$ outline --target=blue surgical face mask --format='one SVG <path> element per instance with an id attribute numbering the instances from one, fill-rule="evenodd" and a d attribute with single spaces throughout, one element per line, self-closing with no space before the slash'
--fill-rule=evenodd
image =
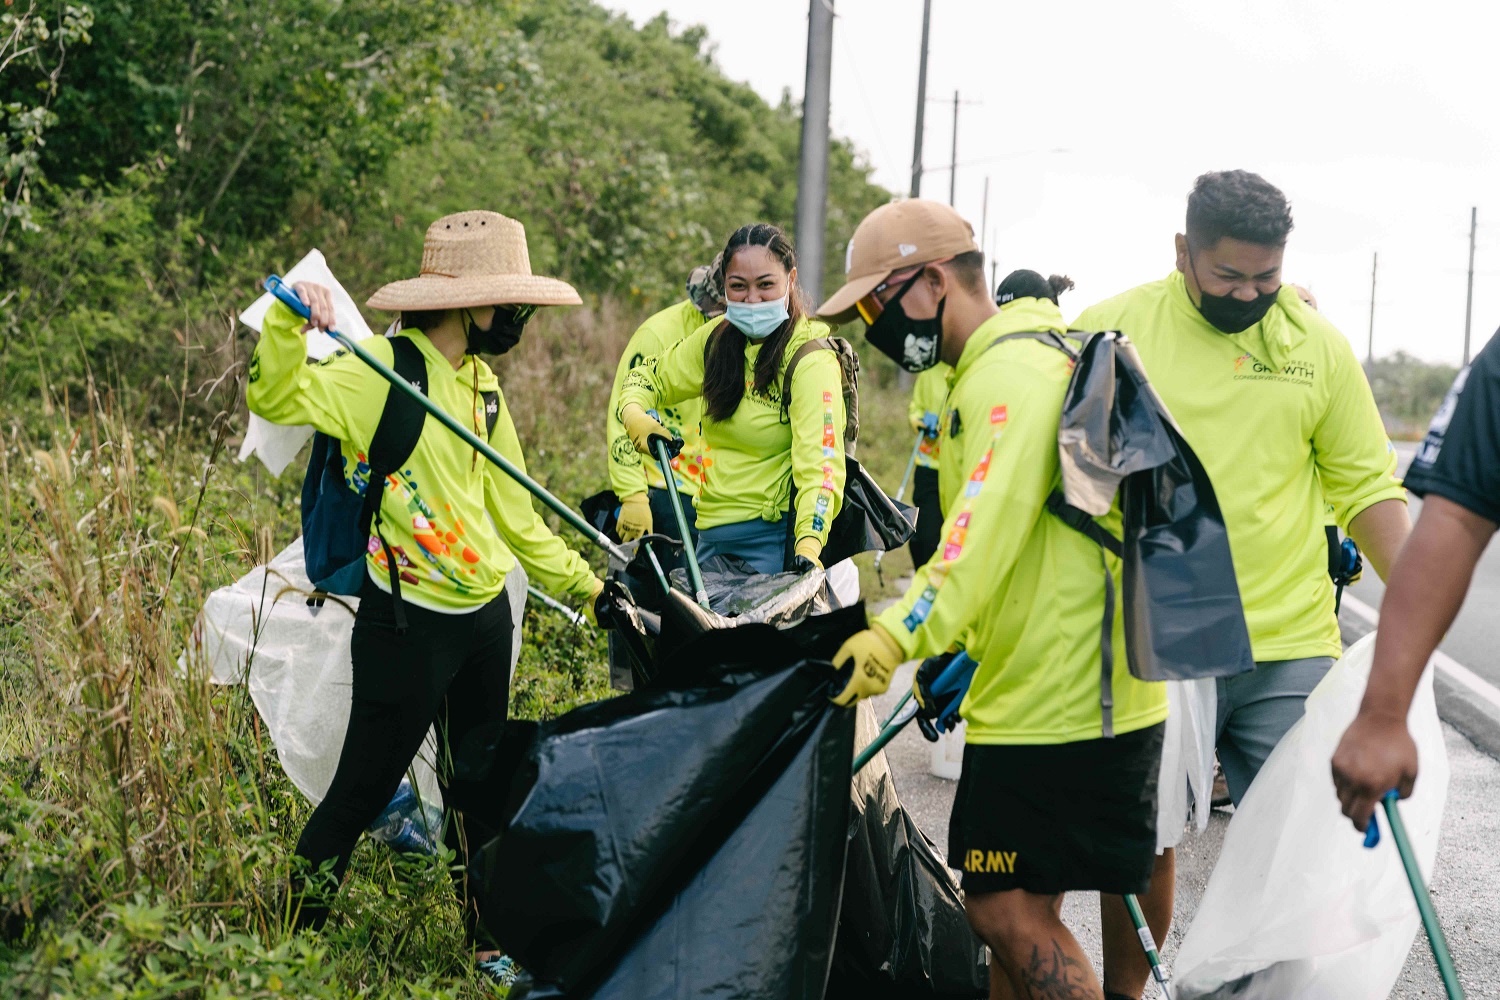
<path id="1" fill-rule="evenodd" d="M 728 301 L 724 318 L 737 328 L 751 341 L 760 341 L 771 335 L 789 318 L 788 295 L 779 299 L 755 303 Z"/>

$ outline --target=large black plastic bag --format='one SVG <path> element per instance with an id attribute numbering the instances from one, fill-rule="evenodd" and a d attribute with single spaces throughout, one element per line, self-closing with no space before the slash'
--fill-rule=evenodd
<path id="1" fill-rule="evenodd" d="M 968 925 L 958 884 L 933 845 L 900 803 L 884 754 L 878 754 L 852 780 L 853 801 L 841 918 L 827 1000 L 919 1000 L 923 998 L 981 998 L 990 995 L 985 949 Z M 878 728 L 872 712 L 861 710 L 856 742 L 861 747 L 874 738 Z"/>
<path id="2" fill-rule="evenodd" d="M 854 458 L 846 455 L 846 475 L 842 505 L 830 528 L 828 538 L 820 554 L 820 561 L 828 567 L 865 551 L 891 551 L 907 543 L 914 532 L 917 515 L 916 509 L 891 499 Z"/>
<path id="3" fill-rule="evenodd" d="M 1150 382 L 1132 343 L 1115 331 L 1085 335 L 1059 423 L 1059 451 L 1066 502 L 1095 517 L 1106 514 L 1118 492 L 1123 512 L 1123 593 L 1128 662 L 1132 675 L 1148 682 L 1230 676 L 1255 668 L 1227 533 L 1211 481 Z"/>
<path id="4" fill-rule="evenodd" d="M 703 998 L 741 1000 L 823 997 L 838 919 L 848 818 L 840 803 L 846 803 L 853 743 L 846 710 L 810 716 L 811 729 L 797 754 L 735 830 L 600 984 L 586 994 L 596 1000 L 685 1000 Z M 534 992 L 535 997 L 570 996 L 555 989 Z"/>
<path id="5" fill-rule="evenodd" d="M 580 997 L 614 973 L 630 947 L 660 947 L 639 936 L 657 921 L 698 905 L 680 897 L 733 836 L 769 838 L 777 845 L 803 840 L 774 872 L 730 865 L 746 883 L 745 898 L 769 880 L 802 879 L 797 893 L 826 893 L 829 865 L 836 887 L 843 864 L 842 838 L 831 851 L 815 840 L 820 826 L 806 821 L 797 830 L 749 823 L 768 793 L 796 768 L 823 768 L 814 786 L 837 790 L 807 812 L 846 828 L 853 713 L 830 707 L 827 663 L 799 662 L 804 654 L 792 636 L 764 624 L 705 634 L 683 658 L 698 661 L 690 687 L 664 687 L 581 708 L 541 727 L 511 794 L 512 810 L 504 831 L 480 852 L 474 863 L 481 917 L 500 945 L 539 978 Z M 803 975 L 818 961 L 817 922 L 829 914 L 759 909 L 725 910 L 719 905 L 715 919 L 742 930 L 779 923 L 808 938 L 804 950 L 786 957 Z M 838 737 L 841 775 L 827 776 L 825 754 L 803 751 Z M 704 914 L 695 933 L 710 941 L 717 933 Z M 820 646 L 839 639 L 816 632 Z"/>

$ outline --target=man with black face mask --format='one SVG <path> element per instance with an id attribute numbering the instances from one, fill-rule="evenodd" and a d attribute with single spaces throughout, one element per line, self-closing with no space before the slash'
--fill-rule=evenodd
<path id="1" fill-rule="evenodd" d="M 906 594 L 840 647 L 832 662 L 849 674 L 836 701 L 842 705 L 884 692 L 898 664 L 940 654 L 961 640 L 978 665 L 961 711 L 966 723 L 964 762 L 950 825 L 948 861 L 962 873 L 968 920 L 992 952 L 991 998 L 1101 995 L 1086 952 L 1059 917 L 1063 894 L 1070 891 L 1139 892 L 1147 888 L 1155 855 L 1156 787 L 1167 707 L 1165 686 L 1134 679 L 1122 655 L 1106 671 L 1100 631 L 1111 587 L 1119 588 L 1120 561 L 1107 555 L 1107 585 L 1098 544 L 1050 512 L 1046 501 L 1059 482 L 1058 426 L 1073 361 L 1059 346 L 1067 328 L 1052 294 L 1021 290 L 1001 306 L 992 299 L 971 227 L 948 206 L 916 198 L 880 207 L 862 221 L 850 241 L 846 283 L 817 312 L 835 323 L 864 318 L 868 342 L 911 371 L 943 361 L 953 367 L 951 387 L 939 419 L 939 490 L 944 519 L 936 552 L 918 568 Z M 1123 619 L 1117 602 L 1110 621 L 1109 642 L 1123 648 Z M 1099 523 L 1118 536 L 1121 521 L 1117 510 Z"/>
<path id="2" fill-rule="evenodd" d="M 1404 492 L 1395 476 L 1395 459 L 1362 369 L 1347 339 L 1281 279 L 1283 255 L 1293 222 L 1284 194 L 1253 172 L 1227 171 L 1200 175 L 1188 199 L 1185 232 L 1176 236 L 1176 270 L 1165 279 L 1138 287 L 1085 310 L 1073 326 L 1088 331 L 1119 329 L 1135 343 L 1148 374 L 1214 483 L 1228 533 L 1257 670 L 1216 682 L 1216 689 L 1177 687 L 1173 696 L 1216 702 L 1217 751 L 1233 799 L 1237 804 L 1279 740 L 1303 713 L 1303 702 L 1342 651 L 1324 531 L 1326 508 L 1384 579 L 1409 529 Z M 1109 997 L 1140 997 L 1149 971 L 1121 899 L 1103 897 L 1105 985 Z M 1141 901 L 1157 941 L 1164 941 L 1171 916 L 1174 876 L 1173 846 L 1181 839 L 1186 816 L 1159 818 L 1159 859 L 1150 891 Z M 1181 771 L 1160 776 L 1164 786 L 1187 779 Z"/>

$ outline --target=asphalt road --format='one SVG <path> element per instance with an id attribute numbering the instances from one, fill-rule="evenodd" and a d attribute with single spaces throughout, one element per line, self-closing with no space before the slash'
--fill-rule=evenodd
<path id="1" fill-rule="evenodd" d="M 1500 997 L 1500 853 L 1494 849 L 1500 842 L 1500 760 L 1475 744 L 1465 733 L 1500 734 L 1500 720 L 1462 723 L 1463 731 L 1453 725 L 1449 709 L 1481 700 L 1462 687 L 1440 679 L 1437 684 L 1451 775 L 1437 864 L 1429 886 L 1468 997 Z M 885 749 L 903 803 L 942 853 L 946 850 L 949 814 L 956 783 L 930 774 L 931 747 L 911 725 Z M 1176 920 L 1162 951 L 1169 966 L 1191 920 L 1217 860 L 1232 811 L 1218 811 L 1204 834 L 1188 837 L 1178 849 Z M 1392 997 L 1410 1000 L 1445 996 L 1423 934 L 1418 934 Z M 1101 955 L 1097 893 L 1074 893 L 1064 903 L 1064 919 L 1100 967 Z M 910 686 L 913 664 L 900 668 L 887 695 L 875 701 L 876 715 L 883 719 Z M 1369 623 L 1346 607 L 1341 622 L 1347 643 L 1369 631 Z M 1483 635 L 1491 635 L 1490 648 L 1499 650 L 1500 624 L 1490 622 L 1488 632 L 1474 632 L 1475 649 L 1483 654 Z M 1500 593 L 1500 553 L 1484 569 Z M 1466 613 L 1496 605 L 1476 590 Z M 1490 656 L 1484 677 L 1500 679 L 1500 657 Z M 1161 996 L 1152 983 L 1145 997 Z M 1358 586 L 1367 594 L 1370 586 L 1362 581 Z M 1476 630 L 1485 628 L 1474 614 Z"/>
<path id="2" fill-rule="evenodd" d="M 1440 714 L 1492 755 L 1500 759 L 1500 618 L 1495 611 L 1500 608 L 1500 545 L 1492 544 L 1479 562 L 1465 605 L 1439 648 L 1481 682 L 1480 686 L 1454 679 L 1454 673 L 1440 665 L 1436 685 Z M 1377 614 L 1385 588 L 1377 575 L 1367 567 L 1362 579 L 1346 591 L 1353 599 L 1342 615 L 1346 631 L 1351 627 L 1369 628 L 1372 614 Z M 1403 476 L 1417 445 L 1403 442 L 1395 444 L 1400 460 L 1399 470 Z M 1421 509 L 1421 499 L 1409 497 L 1410 510 L 1414 521 Z"/>

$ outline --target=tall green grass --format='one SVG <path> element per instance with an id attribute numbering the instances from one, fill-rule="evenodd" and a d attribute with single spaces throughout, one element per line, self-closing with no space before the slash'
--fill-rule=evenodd
<path id="1" fill-rule="evenodd" d="M 205 351 L 225 359 L 226 371 L 134 409 L 124 401 L 143 397 L 86 379 L 84 393 L 41 391 L 10 413 L 0 449 L 0 876 L 0 995 L 22 997 L 486 996 L 471 968 L 445 858 L 404 857 L 368 840 L 360 845 L 328 926 L 319 936 L 289 930 L 286 888 L 290 854 L 310 808 L 283 773 L 245 688 L 213 686 L 195 644 L 193 623 L 207 593 L 237 578 L 296 537 L 300 466 L 278 478 L 232 459 L 245 419 L 231 333 Z M 603 414 L 615 362 L 639 318 L 608 302 L 593 310 L 558 311 L 540 318 L 519 347 L 496 365 L 533 474 L 572 504 L 604 486 Z M 513 695 L 513 715 L 540 719 L 609 695 L 601 634 L 576 630 L 553 612 L 529 607 Z M 904 409 L 888 365 L 866 367 L 862 458 L 892 489 L 906 455 Z"/>

